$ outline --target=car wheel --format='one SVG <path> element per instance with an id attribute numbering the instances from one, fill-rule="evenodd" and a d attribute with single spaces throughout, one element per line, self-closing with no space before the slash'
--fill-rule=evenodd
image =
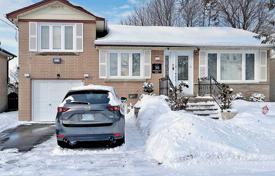
<path id="1" fill-rule="evenodd" d="M 116 145 L 119 146 L 123 145 L 125 142 L 125 137 L 121 138 L 123 139 L 119 139 L 116 141 Z"/>
<path id="2" fill-rule="evenodd" d="M 57 141 L 58 146 L 60 146 L 62 148 L 69 148 L 69 145 L 63 141 Z"/>

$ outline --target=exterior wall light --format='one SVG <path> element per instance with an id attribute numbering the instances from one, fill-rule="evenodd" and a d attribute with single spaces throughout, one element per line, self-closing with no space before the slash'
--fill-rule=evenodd
<path id="1" fill-rule="evenodd" d="M 89 74 L 84 74 L 84 78 L 87 79 L 90 77 Z"/>
<path id="2" fill-rule="evenodd" d="M 26 78 L 30 78 L 30 74 L 29 73 L 25 73 L 24 76 Z"/>

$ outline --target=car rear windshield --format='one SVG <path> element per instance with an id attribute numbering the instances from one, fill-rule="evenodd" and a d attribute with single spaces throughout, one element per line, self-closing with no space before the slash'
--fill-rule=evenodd
<path id="1" fill-rule="evenodd" d="M 78 91 L 74 92 L 69 92 L 66 96 L 64 100 L 65 103 L 70 104 L 108 104 L 109 102 L 109 97 L 108 99 L 109 92 L 107 91 Z"/>

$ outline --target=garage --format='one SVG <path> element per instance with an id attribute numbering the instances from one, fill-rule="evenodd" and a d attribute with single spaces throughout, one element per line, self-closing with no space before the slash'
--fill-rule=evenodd
<path id="1" fill-rule="evenodd" d="M 73 87 L 77 87 L 83 85 L 83 82 L 80 80 L 33 80 L 32 83 L 32 120 L 36 122 L 51 122 L 55 121 L 56 114 L 57 110 L 58 105 L 59 106 L 68 90 L 69 90 Z"/>

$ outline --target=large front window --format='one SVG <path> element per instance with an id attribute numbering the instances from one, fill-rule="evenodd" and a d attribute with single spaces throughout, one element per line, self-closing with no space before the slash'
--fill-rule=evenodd
<path id="1" fill-rule="evenodd" d="M 220 57 L 220 70 L 221 80 L 242 80 L 242 54 L 236 53 L 228 54 L 230 53 L 222 53 Z"/>
<path id="2" fill-rule="evenodd" d="M 140 77 L 141 75 L 141 53 L 137 52 L 129 53 L 131 52 L 110 52 L 109 55 L 109 76 L 112 77 L 123 77 L 121 78 L 130 77 Z"/>
<path id="3" fill-rule="evenodd" d="M 237 52 L 239 51 L 234 52 L 228 51 L 229 52 L 224 51 L 226 52 L 209 52 L 207 55 L 207 71 L 206 73 L 208 77 L 212 76 L 213 77 L 219 81 L 232 82 L 253 81 L 257 80 L 256 79 L 256 71 L 255 67 L 256 63 L 255 53 L 243 52 Z"/>

